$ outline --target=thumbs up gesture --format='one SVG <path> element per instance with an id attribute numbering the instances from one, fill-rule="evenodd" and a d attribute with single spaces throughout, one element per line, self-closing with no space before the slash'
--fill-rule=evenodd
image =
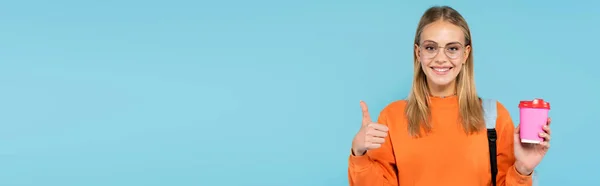
<path id="1" fill-rule="evenodd" d="M 388 127 L 384 125 L 373 122 L 368 111 L 368 108 L 365 102 L 361 101 L 360 104 L 362 111 L 362 125 L 359 131 L 354 138 L 352 144 L 352 150 L 355 156 L 359 156 L 364 155 L 368 149 L 369 150 L 380 148 L 385 141 L 385 137 L 387 137 L 388 133 Z"/>

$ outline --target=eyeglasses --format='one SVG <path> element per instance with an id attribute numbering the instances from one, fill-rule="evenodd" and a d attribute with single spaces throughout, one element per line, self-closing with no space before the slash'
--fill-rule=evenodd
<path id="1" fill-rule="evenodd" d="M 460 57 L 465 53 L 463 52 L 465 47 L 460 43 L 456 42 L 454 43 L 450 43 L 443 47 L 441 47 L 435 42 L 431 41 L 427 41 L 425 42 L 419 46 L 420 52 L 422 54 L 422 58 L 429 59 L 436 57 L 439 52 L 439 48 L 443 48 L 446 56 L 451 59 L 456 59 Z"/>

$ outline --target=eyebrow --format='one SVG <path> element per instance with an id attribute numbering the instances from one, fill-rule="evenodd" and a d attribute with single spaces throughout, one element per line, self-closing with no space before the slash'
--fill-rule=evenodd
<path id="1" fill-rule="evenodd" d="M 445 45 L 454 44 L 459 44 L 463 45 L 463 44 L 457 41 L 452 42 L 448 43 Z M 438 44 L 438 43 L 432 40 L 427 40 L 423 41 L 423 43 L 430 42 L 432 42 Z"/>

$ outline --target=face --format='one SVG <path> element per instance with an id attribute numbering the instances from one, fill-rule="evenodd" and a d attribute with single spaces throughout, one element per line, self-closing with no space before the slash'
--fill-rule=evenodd
<path id="1" fill-rule="evenodd" d="M 451 23 L 443 21 L 436 21 L 424 27 L 421 36 L 419 45 L 415 45 L 415 52 L 417 57 L 430 85 L 444 86 L 454 84 L 457 76 L 460 72 L 470 52 L 470 46 L 465 46 L 465 36 L 461 28 Z"/>

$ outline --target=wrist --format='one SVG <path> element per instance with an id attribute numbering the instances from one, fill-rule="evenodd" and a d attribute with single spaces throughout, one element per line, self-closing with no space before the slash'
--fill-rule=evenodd
<path id="1" fill-rule="evenodd" d="M 353 156 L 361 156 L 367 153 L 366 152 L 365 150 L 358 150 L 354 148 L 352 148 L 351 151 Z"/>
<path id="2" fill-rule="evenodd" d="M 518 173 L 522 175 L 527 176 L 531 175 L 533 173 L 533 169 L 529 168 L 518 161 L 514 163 L 514 165 L 517 172 Z"/>

